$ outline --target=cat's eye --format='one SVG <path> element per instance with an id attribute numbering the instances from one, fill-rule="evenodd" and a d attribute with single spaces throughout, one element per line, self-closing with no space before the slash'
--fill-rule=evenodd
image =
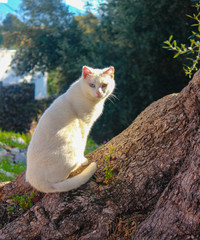
<path id="1" fill-rule="evenodd" d="M 93 83 L 89 84 L 89 85 L 91 88 L 95 88 L 95 84 L 91 84 Z"/>
<path id="2" fill-rule="evenodd" d="M 108 84 L 104 84 L 103 83 L 102 88 L 106 88 Z"/>

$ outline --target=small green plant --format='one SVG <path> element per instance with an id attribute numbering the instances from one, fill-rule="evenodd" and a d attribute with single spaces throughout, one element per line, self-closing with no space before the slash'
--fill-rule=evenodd
<path id="1" fill-rule="evenodd" d="M 36 196 L 35 195 L 32 191 L 32 193 L 28 195 L 27 194 L 23 195 L 19 196 L 21 195 L 12 195 L 11 200 L 11 204 L 7 207 L 10 212 L 15 212 L 17 209 L 21 209 L 25 211 L 31 208 L 33 205 L 32 199 Z"/>
<path id="2" fill-rule="evenodd" d="M 199 13 L 200 5 L 200 1 L 197 2 L 195 6 L 197 10 L 197 14 L 194 13 L 193 16 L 187 15 L 190 18 L 196 21 L 196 23 L 190 26 L 198 27 L 197 28 L 197 32 L 193 31 L 191 36 L 189 36 L 190 44 L 189 48 L 184 45 L 186 44 L 182 44 L 179 46 L 177 45 L 177 41 L 175 40 L 173 40 L 173 36 L 172 34 L 169 38 L 169 40 L 164 41 L 165 46 L 162 47 L 165 48 L 169 50 L 175 51 L 174 59 L 175 57 L 176 59 L 179 55 L 186 54 L 190 54 L 191 56 L 190 58 L 186 58 L 190 61 L 192 61 L 191 67 L 186 65 L 183 68 L 185 72 L 185 74 L 189 76 L 191 78 L 193 72 L 198 70 L 198 68 L 197 66 L 199 62 L 200 58 L 200 11 Z"/>
<path id="3" fill-rule="evenodd" d="M 114 152 L 116 148 L 117 147 L 111 147 L 110 145 L 109 149 L 110 147 L 110 151 L 109 151 L 108 155 L 103 156 L 105 157 L 104 166 L 105 173 L 104 176 L 104 181 L 102 181 L 106 184 L 110 183 L 113 178 L 113 168 L 111 167 L 110 158 L 112 153 L 114 153 Z"/>
<path id="4" fill-rule="evenodd" d="M 14 206 L 10 205 L 8 205 L 7 207 L 9 214 L 11 212 L 15 212 L 16 208 Z"/>

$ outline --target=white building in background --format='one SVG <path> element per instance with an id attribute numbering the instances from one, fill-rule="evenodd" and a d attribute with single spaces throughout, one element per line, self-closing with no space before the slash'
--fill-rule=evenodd
<path id="1" fill-rule="evenodd" d="M 11 67 L 10 65 L 13 58 L 16 52 L 16 50 L 12 50 L 0 49 L 0 82 L 2 82 L 3 86 L 7 86 L 12 84 L 23 83 L 21 82 L 35 83 L 35 99 L 38 99 L 43 98 L 47 96 L 47 73 L 43 74 L 44 73 L 38 72 L 34 73 L 33 75 L 29 74 L 21 76 L 17 76 L 15 72 Z"/>

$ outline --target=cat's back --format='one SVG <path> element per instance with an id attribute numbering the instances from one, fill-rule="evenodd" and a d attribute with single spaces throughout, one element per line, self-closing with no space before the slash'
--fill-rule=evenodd
<path id="1" fill-rule="evenodd" d="M 72 85 L 68 90 L 68 91 L 61 95 L 56 99 L 54 101 L 45 111 L 41 117 L 39 121 L 36 129 L 40 129 L 40 131 L 45 131 L 46 128 L 50 134 L 51 131 L 53 135 L 54 134 L 62 128 L 69 124 L 72 121 L 76 118 L 76 114 L 73 108 L 72 99 L 71 100 L 72 97 L 75 93 L 75 89 Z"/>

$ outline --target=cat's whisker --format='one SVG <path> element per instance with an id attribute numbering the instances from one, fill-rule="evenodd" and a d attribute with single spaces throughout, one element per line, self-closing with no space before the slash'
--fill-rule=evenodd
<path id="1" fill-rule="evenodd" d="M 115 99 L 119 100 L 119 99 L 116 95 L 112 93 L 109 97 L 108 100 L 110 100 L 114 105 L 114 100 L 117 100 Z"/>
<path id="2" fill-rule="evenodd" d="M 111 98 L 112 97 L 115 99 L 119 100 L 119 99 L 115 94 L 111 94 Z"/>
<path id="3" fill-rule="evenodd" d="M 115 103 L 110 99 L 112 98 L 108 98 L 109 101 L 113 104 Z"/>

